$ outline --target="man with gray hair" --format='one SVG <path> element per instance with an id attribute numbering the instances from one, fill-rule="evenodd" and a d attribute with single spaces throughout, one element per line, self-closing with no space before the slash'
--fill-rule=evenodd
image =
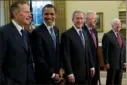
<path id="1" fill-rule="evenodd" d="M 104 34 L 102 41 L 103 54 L 105 66 L 107 70 L 107 76 L 106 85 L 121 85 L 122 79 L 123 66 L 125 68 L 126 57 L 125 56 L 125 43 L 123 39 L 123 38 L 119 32 L 121 28 L 121 21 L 117 18 L 115 19 L 113 19 L 112 23 L 111 21 L 112 30 L 111 30 L 108 32 Z"/>
<path id="2" fill-rule="evenodd" d="M 90 11 L 86 13 L 86 21 L 84 27 L 85 28 L 83 28 L 86 33 L 86 34 L 88 37 L 89 42 L 90 46 L 89 46 L 91 50 L 91 55 L 92 53 L 93 60 L 95 64 L 95 75 L 89 79 L 91 81 L 88 81 L 92 84 L 90 85 L 98 85 L 98 80 L 100 85 L 100 66 L 99 61 L 98 50 L 97 52 L 98 48 L 98 36 L 97 32 L 95 28 L 96 24 L 96 12 Z"/>
<path id="3" fill-rule="evenodd" d="M 92 56 L 89 48 L 89 44 L 88 39 L 85 32 L 82 29 L 83 26 L 85 21 L 84 13 L 80 11 L 75 11 L 72 16 L 72 18 L 73 26 L 62 34 L 61 41 L 61 48 L 62 52 L 60 53 L 62 53 L 63 63 L 65 70 L 65 72 L 67 76 L 67 80 L 70 85 L 70 83 L 73 84 L 84 85 L 88 85 L 88 80 L 90 75 L 89 74 L 89 69 L 92 77 L 93 75 L 94 77 L 94 65 L 92 60 Z"/>

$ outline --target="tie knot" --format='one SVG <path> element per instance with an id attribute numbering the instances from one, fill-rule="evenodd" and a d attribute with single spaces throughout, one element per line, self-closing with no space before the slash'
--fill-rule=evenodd
<path id="1" fill-rule="evenodd" d="M 93 32 L 92 28 L 91 30 L 90 28 L 90 32 Z"/>
<path id="2" fill-rule="evenodd" d="M 52 28 L 51 26 L 50 31 L 53 32 L 53 27 Z"/>
<path id="3" fill-rule="evenodd" d="M 79 33 L 82 34 L 82 30 L 79 30 Z"/>
<path id="4" fill-rule="evenodd" d="M 24 29 L 21 29 L 21 33 L 25 33 Z"/>

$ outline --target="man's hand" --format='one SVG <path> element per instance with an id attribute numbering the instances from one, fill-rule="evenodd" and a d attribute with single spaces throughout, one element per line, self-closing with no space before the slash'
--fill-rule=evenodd
<path id="1" fill-rule="evenodd" d="M 60 77 L 60 75 L 59 74 L 55 74 L 54 80 L 57 81 L 59 81 Z"/>
<path id="2" fill-rule="evenodd" d="M 126 68 L 126 63 L 124 63 L 123 66 L 123 68 Z"/>
<path id="3" fill-rule="evenodd" d="M 60 74 L 55 74 L 55 77 L 53 78 L 55 82 L 55 83 L 59 83 L 64 80 L 63 77 L 60 76 Z"/>
<path id="4" fill-rule="evenodd" d="M 108 69 L 110 69 L 110 65 L 109 64 L 105 64 L 105 68 Z"/>
<path id="5" fill-rule="evenodd" d="M 91 69 L 93 70 L 90 70 L 91 77 L 93 77 L 95 74 L 95 69 Z"/>
<path id="6" fill-rule="evenodd" d="M 71 83 L 75 83 L 75 78 L 73 74 L 69 75 L 68 76 L 68 81 Z"/>

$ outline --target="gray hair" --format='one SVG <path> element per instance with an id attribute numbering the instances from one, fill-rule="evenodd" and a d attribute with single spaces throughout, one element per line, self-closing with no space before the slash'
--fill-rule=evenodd
<path id="1" fill-rule="evenodd" d="M 86 16 L 85 20 L 86 18 L 86 22 L 88 20 L 90 15 L 96 15 L 96 12 L 92 11 L 88 11 L 85 16 Z"/>
<path id="2" fill-rule="evenodd" d="M 120 22 L 122 21 L 118 18 L 116 18 L 111 21 L 111 26 L 113 26 L 116 22 Z"/>
<path id="3" fill-rule="evenodd" d="M 83 13 L 85 18 L 85 13 L 81 11 L 76 10 L 78 11 L 74 11 L 72 15 L 72 19 L 73 19 L 76 13 Z"/>

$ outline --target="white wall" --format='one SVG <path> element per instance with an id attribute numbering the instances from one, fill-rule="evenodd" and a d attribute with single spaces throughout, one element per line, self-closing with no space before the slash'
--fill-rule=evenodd
<path id="1" fill-rule="evenodd" d="M 88 10 L 92 10 L 96 12 L 103 12 L 104 15 L 103 20 L 103 26 L 104 32 L 106 32 L 110 30 L 111 29 L 110 24 L 111 20 L 114 18 L 118 17 L 118 9 L 120 2 L 121 1 L 66 1 L 66 8 L 67 6 L 66 11 L 66 17 L 67 15 L 66 19 L 67 29 L 71 27 L 72 23 L 72 18 L 71 20 L 72 16 L 72 13 L 76 10 L 80 10 L 84 12 L 87 12 Z M 103 34 L 103 33 L 99 33 L 99 40 L 100 42 Z"/>
<path id="2" fill-rule="evenodd" d="M 0 3 L 0 26 L 4 25 L 5 24 L 4 19 L 4 10 L 3 1 L 1 0 Z"/>

